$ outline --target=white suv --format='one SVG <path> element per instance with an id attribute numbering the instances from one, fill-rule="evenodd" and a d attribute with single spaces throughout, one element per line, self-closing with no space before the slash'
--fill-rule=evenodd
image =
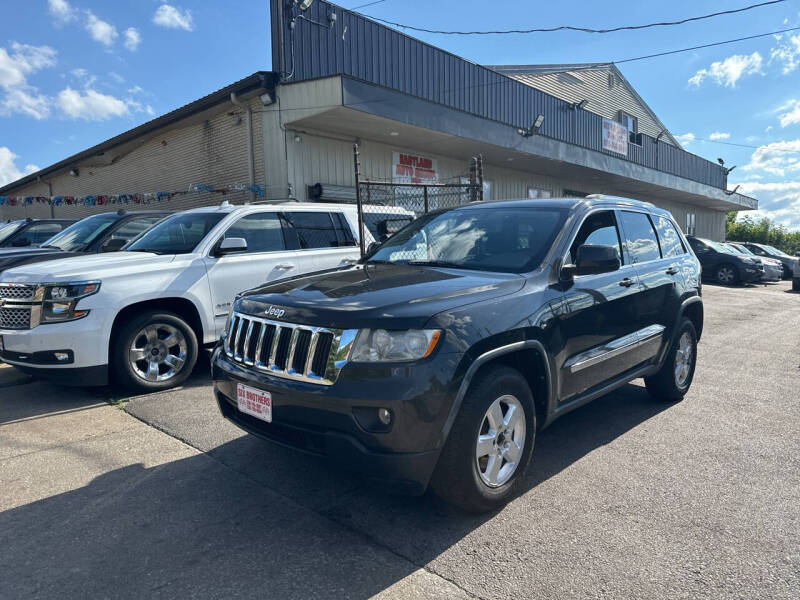
<path id="1" fill-rule="evenodd" d="M 258 204 L 237 207 L 224 202 L 219 207 L 201 208 L 172 215 L 133 241 L 122 252 L 54 260 L 6 270 L 0 278 L 0 356 L 6 362 L 32 374 L 79 385 L 101 385 L 108 382 L 110 371 L 120 383 L 141 390 L 158 390 L 178 385 L 191 373 L 201 345 L 212 344 L 219 338 L 236 293 L 265 282 L 349 264 L 359 259 L 356 206 L 296 203 Z M 374 240 L 365 230 L 365 244 Z"/>

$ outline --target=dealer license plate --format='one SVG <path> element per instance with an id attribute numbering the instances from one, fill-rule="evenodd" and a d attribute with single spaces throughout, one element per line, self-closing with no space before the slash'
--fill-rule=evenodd
<path id="1" fill-rule="evenodd" d="M 238 409 L 242 412 L 268 422 L 272 422 L 272 402 L 271 393 L 239 383 L 237 386 L 237 401 Z"/>

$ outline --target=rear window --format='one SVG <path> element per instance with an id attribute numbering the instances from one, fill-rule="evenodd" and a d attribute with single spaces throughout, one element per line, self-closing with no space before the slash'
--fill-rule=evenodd
<path id="1" fill-rule="evenodd" d="M 287 234 L 289 245 L 302 249 L 334 248 L 339 247 L 356 246 L 356 241 L 343 215 L 337 212 L 298 212 L 284 212 L 284 217 L 289 227 Z"/>
<path id="2" fill-rule="evenodd" d="M 655 232 L 648 216 L 644 213 L 625 211 L 621 211 L 621 219 L 627 246 L 630 255 L 634 263 L 643 263 L 661 258 L 658 242 Z"/>
<path id="3" fill-rule="evenodd" d="M 671 257 L 681 255 L 685 253 L 685 249 L 678 233 L 671 221 L 665 217 L 657 216 L 655 220 L 659 240 L 663 257 Z"/>

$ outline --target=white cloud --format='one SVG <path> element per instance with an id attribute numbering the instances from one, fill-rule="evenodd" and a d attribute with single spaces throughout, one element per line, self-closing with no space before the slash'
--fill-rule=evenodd
<path id="1" fill-rule="evenodd" d="M 38 166 L 31 164 L 26 165 L 21 171 L 16 165 L 14 160 L 19 157 L 12 152 L 8 147 L 0 146 L 0 187 L 12 182 L 25 175 L 39 170 Z"/>
<path id="2" fill-rule="evenodd" d="M 99 42 L 107 46 L 111 46 L 118 36 L 118 32 L 112 24 L 102 20 L 95 15 L 91 11 L 87 11 L 86 29 L 94 40 Z"/>
<path id="3" fill-rule="evenodd" d="M 126 82 L 123 76 L 114 71 L 110 71 L 108 74 L 115 82 L 120 83 Z"/>
<path id="4" fill-rule="evenodd" d="M 82 119 L 92 121 L 98 121 L 129 114 L 129 106 L 125 101 L 110 95 L 103 94 L 92 89 L 87 89 L 82 93 L 67 87 L 57 95 L 57 104 L 64 114 L 73 119 Z"/>
<path id="5" fill-rule="evenodd" d="M 58 25 L 62 25 L 74 20 L 76 18 L 75 9 L 65 0 L 48 0 L 48 11 Z"/>
<path id="6" fill-rule="evenodd" d="M 139 32 L 136 28 L 130 27 L 124 31 L 124 47 L 131 51 L 135 51 L 138 47 L 141 41 L 141 36 Z"/>
<path id="7" fill-rule="evenodd" d="M 774 128 L 772 127 L 774 126 L 770 125 L 765 128 L 765 132 L 768 133 Z"/>
<path id="8" fill-rule="evenodd" d="M 763 171 L 774 175 L 783 176 L 789 172 L 800 171 L 800 139 L 775 142 L 761 146 L 753 152 L 749 163 L 741 168 L 746 171 Z"/>
<path id="9" fill-rule="evenodd" d="M 722 132 L 714 132 L 709 135 L 709 139 L 712 140 L 722 140 L 729 139 L 730 137 L 730 133 Z"/>
<path id="10" fill-rule="evenodd" d="M 153 18 L 153 22 L 158 25 L 169 28 L 183 29 L 187 31 L 193 31 L 194 25 L 192 15 L 188 9 L 181 9 L 168 4 L 162 4 L 157 9 Z"/>
<path id="11" fill-rule="evenodd" d="M 791 229 L 800 229 L 800 181 L 795 180 L 775 182 L 747 181 L 740 183 L 739 192 L 748 195 L 755 197 L 759 200 L 759 210 L 755 213 L 748 212 L 747 215 L 758 217 L 765 216 Z"/>
<path id="12" fill-rule="evenodd" d="M 781 127 L 786 127 L 790 125 L 800 123 L 800 100 L 791 100 L 786 104 L 779 108 L 778 111 L 785 111 L 778 115 Z"/>
<path id="13" fill-rule="evenodd" d="M 46 97 L 40 94 L 36 88 L 28 83 L 27 76 L 45 68 L 55 65 L 57 53 L 54 49 L 48 46 L 33 46 L 12 42 L 10 54 L 5 48 L 0 47 L 0 115 L 7 116 L 14 114 L 24 114 L 39 119 L 47 117 L 50 111 L 50 107 Z"/>
<path id="14" fill-rule="evenodd" d="M 778 45 L 770 50 L 770 64 L 776 62 L 781 64 L 782 73 L 785 75 L 795 71 L 800 65 L 800 33 L 789 37 L 785 40 L 779 41 Z"/>
<path id="15" fill-rule="evenodd" d="M 82 68 L 74 68 L 69 73 L 82 87 L 89 88 L 96 82 L 97 78 L 96 76 L 89 73 L 86 69 Z"/>
<path id="16" fill-rule="evenodd" d="M 696 139 L 695 134 L 690 132 L 678 135 L 674 135 L 675 139 L 683 146 L 688 145 Z"/>
<path id="17" fill-rule="evenodd" d="M 719 85 L 733 88 L 741 77 L 761 73 L 763 58 L 757 51 L 749 55 L 733 55 L 721 61 L 714 62 L 708 67 L 697 71 L 688 81 L 690 86 L 700 86 L 704 80 L 710 79 Z"/>

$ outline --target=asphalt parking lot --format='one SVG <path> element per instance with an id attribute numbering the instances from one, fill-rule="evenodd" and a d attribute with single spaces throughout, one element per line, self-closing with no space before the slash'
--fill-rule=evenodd
<path id="1" fill-rule="evenodd" d="M 638 382 L 567 415 L 539 436 L 525 493 L 498 513 L 475 517 L 454 511 L 428 495 L 421 498 L 391 497 L 322 461 L 262 442 L 223 421 L 214 406 L 208 379 L 201 371 L 181 390 L 127 399 L 108 389 L 61 388 L 22 377 L 6 366 L 0 373 L 0 597 L 366 598 L 377 595 L 389 598 L 597 598 L 800 597 L 800 296 L 785 283 L 741 288 L 704 287 L 706 321 L 693 388 L 682 404 L 655 403 Z"/>

